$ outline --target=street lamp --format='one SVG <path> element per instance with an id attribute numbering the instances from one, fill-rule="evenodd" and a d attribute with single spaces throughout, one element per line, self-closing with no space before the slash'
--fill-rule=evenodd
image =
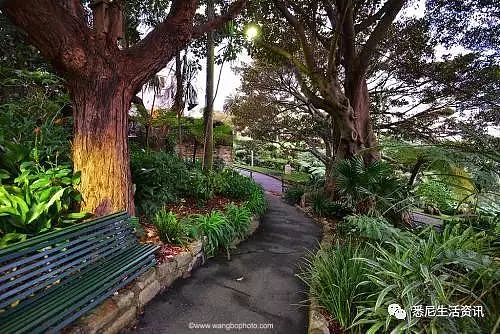
<path id="1" fill-rule="evenodd" d="M 247 40 L 247 41 L 251 42 L 253 41 L 259 36 L 260 32 L 260 28 L 258 25 L 254 24 L 251 24 L 247 26 L 245 30 L 245 36 Z"/>

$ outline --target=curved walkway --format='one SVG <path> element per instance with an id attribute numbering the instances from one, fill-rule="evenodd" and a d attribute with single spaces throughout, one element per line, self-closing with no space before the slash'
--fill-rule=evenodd
<path id="1" fill-rule="evenodd" d="M 272 193 L 277 194 L 282 194 L 282 182 L 275 178 L 268 175 L 257 172 L 252 172 L 252 177 L 254 181 L 262 185 L 265 190 Z M 237 168 L 233 168 L 238 172 L 243 175 L 250 177 L 250 171 L 245 169 Z"/>
<path id="2" fill-rule="evenodd" d="M 195 271 L 191 278 L 179 281 L 147 305 L 138 325 L 131 333 L 165 333 L 169 334 L 198 333 L 252 333 L 305 334 L 307 329 L 307 308 L 303 306 L 305 288 L 295 276 L 298 271 L 298 266 L 307 251 L 316 248 L 320 234 L 320 227 L 312 222 L 299 210 L 284 203 L 277 197 L 268 194 L 269 210 L 262 218 L 259 230 L 232 253 L 231 262 L 222 256 L 210 260 L 203 266 Z M 237 329 L 229 330 L 213 328 L 212 324 L 272 324 L 273 329 Z M 210 327 L 205 329 L 193 328 L 200 325 Z"/>

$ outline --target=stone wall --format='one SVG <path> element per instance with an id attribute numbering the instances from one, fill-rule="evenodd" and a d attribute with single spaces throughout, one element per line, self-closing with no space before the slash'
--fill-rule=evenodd
<path id="1" fill-rule="evenodd" d="M 66 334 L 93 334 L 97 333 L 101 334 L 114 334 L 125 328 L 133 325 L 144 308 L 155 296 L 173 284 L 177 279 L 190 277 L 192 271 L 204 263 L 204 257 L 201 241 L 196 241 L 186 246 L 186 250 L 180 253 L 171 259 L 150 269 L 126 287 L 118 291 L 88 314 L 78 319 L 74 324 L 63 331 Z M 253 216 L 251 222 L 248 233 L 249 236 L 256 231 L 260 222 L 260 216 Z M 234 244 L 235 246 L 244 240 L 236 240 Z"/>
<path id="2" fill-rule="evenodd" d="M 232 146 L 215 146 L 214 151 L 214 158 L 218 158 L 223 160 L 227 164 L 232 164 L 234 160 L 234 151 Z M 175 149 L 178 153 L 180 148 L 182 154 L 181 155 L 185 158 L 192 159 L 193 153 L 193 144 L 183 144 L 181 145 L 176 145 Z M 203 158 L 203 147 L 201 146 L 197 148 L 196 155 L 197 160 Z"/>

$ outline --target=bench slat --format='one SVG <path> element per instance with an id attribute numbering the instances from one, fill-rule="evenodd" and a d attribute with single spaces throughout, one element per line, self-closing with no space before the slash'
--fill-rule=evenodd
<path id="1" fill-rule="evenodd" d="M 41 266 L 44 266 L 48 263 L 52 263 L 61 258 L 72 259 L 75 255 L 72 254 L 83 249 L 91 250 L 93 245 L 99 245 L 101 248 L 113 243 L 113 239 L 109 238 L 116 234 L 115 227 L 110 227 L 101 234 L 98 232 L 92 234 L 81 239 L 77 239 L 64 245 L 60 245 L 44 252 L 37 253 L 34 255 L 24 258 L 23 260 L 10 263 L 0 269 L 0 273 L 8 270 L 12 271 L 0 277 L 0 289 L 4 288 L 1 284 L 12 277 L 22 274 Z M 19 266 L 23 266 L 15 271 L 10 270 Z M 99 241 L 105 244 L 98 244 Z M 31 262 L 33 264 L 24 265 Z"/>
<path id="2" fill-rule="evenodd" d="M 58 315 L 69 307 L 78 309 L 83 305 L 87 303 L 94 297 L 100 295 L 115 285 L 116 287 L 116 281 L 122 281 L 128 277 L 130 272 L 134 273 L 144 266 L 150 267 L 155 262 L 153 253 L 157 248 L 154 246 L 138 246 L 131 252 L 125 252 L 119 256 L 114 257 L 108 262 L 95 269 L 87 271 L 85 274 L 74 279 L 70 282 L 59 286 L 47 296 L 41 296 L 36 298 L 36 303 L 34 308 L 29 308 L 25 304 L 16 311 L 15 316 L 11 317 L 1 324 L 0 328 L 4 328 L 8 331 L 22 332 L 29 331 L 30 333 L 38 327 L 42 328 L 46 328 L 57 322 Z M 39 326 L 42 322 L 47 320 L 49 322 Z M 21 322 L 25 322 L 24 326 Z"/>
<path id="3" fill-rule="evenodd" d="M 123 221 L 127 221 L 128 217 L 126 213 L 114 215 L 108 220 L 101 218 L 91 222 L 81 223 L 67 229 L 47 233 L 40 236 L 29 239 L 27 241 L 18 243 L 6 248 L 0 250 L 0 264 L 18 257 L 22 257 L 26 254 L 31 252 L 49 247 L 72 238 L 76 238 L 87 232 L 96 230 L 97 231 L 104 226 Z"/>

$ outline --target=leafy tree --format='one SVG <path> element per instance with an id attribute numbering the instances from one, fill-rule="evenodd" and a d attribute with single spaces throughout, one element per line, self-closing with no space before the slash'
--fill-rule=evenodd
<path id="1" fill-rule="evenodd" d="M 132 98 L 141 86 L 154 74 L 164 67 L 175 55 L 177 51 L 184 48 L 190 41 L 223 24 L 236 15 L 245 4 L 244 0 L 237 0 L 225 14 L 205 23 L 194 24 L 198 4 L 195 0 L 178 0 L 168 1 L 168 13 L 146 37 L 134 44 L 133 35 L 127 43 L 117 43 L 122 36 L 124 1 L 95 0 L 88 8 L 77 0 L 56 1 L 50 0 L 8 1 L 2 2 L 1 10 L 16 26 L 25 31 L 29 39 L 41 52 L 44 57 L 65 80 L 70 92 L 74 110 L 73 162 L 75 171 L 81 171 L 82 178 L 79 188 L 85 200 L 84 209 L 100 215 L 113 211 L 126 209 L 132 214 L 134 210 L 127 136 L 128 124 L 127 114 Z M 155 9 L 158 2 L 142 2 L 138 10 L 142 10 L 143 6 Z M 137 22 L 131 22 L 137 27 Z"/>
<path id="2" fill-rule="evenodd" d="M 255 55 L 290 67 L 293 72 L 308 106 L 328 113 L 333 120 L 332 129 L 336 137 L 335 154 L 337 159 L 349 158 L 366 148 L 370 148 L 376 145 L 370 119 L 368 90 L 366 82 L 368 72 L 372 63 L 376 62 L 379 56 L 375 49 L 382 41 L 395 18 L 407 1 L 399 0 L 354 2 L 350 1 L 286 1 L 256 1 L 249 8 L 253 20 L 262 26 L 262 36 L 258 39 Z M 376 159 L 377 155 L 372 149 L 364 152 L 369 159 Z"/>

